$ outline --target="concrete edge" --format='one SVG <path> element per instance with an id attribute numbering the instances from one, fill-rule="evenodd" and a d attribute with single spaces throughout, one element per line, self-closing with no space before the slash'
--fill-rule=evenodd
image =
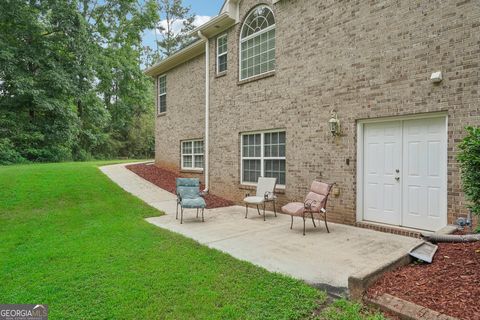
<path id="1" fill-rule="evenodd" d="M 370 299 L 369 298 L 365 299 L 366 303 L 387 312 L 393 313 L 403 320 L 418 320 L 427 319 L 450 320 L 458 320 L 458 319 L 438 312 L 418 305 L 414 303 L 401 299 L 385 293 L 377 297 Z"/>
<path id="2" fill-rule="evenodd" d="M 338 287 L 323 283 L 306 283 L 309 285 L 317 289 L 318 290 L 326 292 L 329 296 L 335 299 L 340 299 L 349 297 L 348 296 L 348 288 L 344 287 Z"/>
<path id="3" fill-rule="evenodd" d="M 348 287 L 350 299 L 358 301 L 362 300 L 365 293 L 369 286 L 370 286 L 386 272 L 390 271 L 402 266 L 409 264 L 412 260 L 411 256 L 407 253 L 401 253 L 395 258 L 389 262 L 383 264 L 373 270 L 365 270 L 361 271 L 349 276 L 348 281 Z"/>
<path id="4" fill-rule="evenodd" d="M 120 162 L 108 164 L 100 165 L 102 166 L 97 166 L 97 168 L 101 168 L 113 166 L 124 166 L 124 167 L 129 165 L 140 164 L 145 163 L 146 164 L 154 162 L 154 160 L 138 160 L 140 161 L 128 162 Z"/>
<path id="5" fill-rule="evenodd" d="M 435 233 L 437 234 L 446 235 L 454 233 L 458 228 L 458 226 L 454 225 L 448 225 L 436 232 Z"/>

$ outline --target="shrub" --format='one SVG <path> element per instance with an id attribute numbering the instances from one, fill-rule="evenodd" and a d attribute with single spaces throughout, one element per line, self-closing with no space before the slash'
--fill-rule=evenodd
<path id="1" fill-rule="evenodd" d="M 5 138 L 0 138 L 0 165 L 4 165 L 16 163 L 21 163 L 26 162 L 26 158 L 25 160 L 15 149 L 12 142 L 9 139 Z"/>
<path id="2" fill-rule="evenodd" d="M 458 158 L 460 163 L 463 188 L 466 198 L 470 202 L 469 207 L 473 214 L 480 215 L 480 127 L 466 127 L 467 135 L 459 145 L 460 151 Z"/>

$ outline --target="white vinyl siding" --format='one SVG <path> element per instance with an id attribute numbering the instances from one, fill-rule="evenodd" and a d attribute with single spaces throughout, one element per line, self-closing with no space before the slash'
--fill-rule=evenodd
<path id="1" fill-rule="evenodd" d="M 223 73 L 227 71 L 227 56 L 228 48 L 227 43 L 228 37 L 227 39 L 227 34 L 226 34 L 219 36 L 217 39 L 217 74 L 219 74 Z"/>
<path id="2" fill-rule="evenodd" d="M 187 170 L 203 170 L 204 164 L 204 145 L 203 140 L 190 140 L 188 141 L 183 141 L 181 148 L 181 168 Z"/>
<path id="3" fill-rule="evenodd" d="M 166 75 L 163 75 L 158 77 L 158 91 L 157 110 L 157 114 L 165 113 L 167 109 L 167 90 Z"/>
<path id="4" fill-rule="evenodd" d="M 246 184 L 253 184 L 257 183 L 259 177 L 276 177 L 278 186 L 285 186 L 286 182 L 286 135 L 285 131 L 270 131 L 266 132 L 241 134 L 241 165 L 242 169 L 241 176 L 241 183 Z"/>

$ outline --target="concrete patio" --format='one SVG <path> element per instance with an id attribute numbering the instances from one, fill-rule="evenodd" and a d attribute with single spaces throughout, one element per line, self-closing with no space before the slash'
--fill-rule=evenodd
<path id="1" fill-rule="evenodd" d="M 293 230 L 289 230 L 291 217 L 280 214 L 275 218 L 273 212 L 267 212 L 267 222 L 254 209 L 250 209 L 248 219 L 245 219 L 245 207 L 237 206 L 205 210 L 205 223 L 196 218 L 196 210 L 186 210 L 183 225 L 175 218 L 176 196 L 152 184 L 125 168 L 125 164 L 101 167 L 101 170 L 112 180 L 128 192 L 138 197 L 150 205 L 165 213 L 165 215 L 146 219 L 149 223 L 168 230 L 179 233 L 209 247 L 223 251 L 238 259 L 245 260 L 273 272 L 278 272 L 303 280 L 312 285 L 325 289 L 334 294 L 345 294 L 347 290 L 349 276 L 356 274 L 366 274 L 395 261 L 406 254 L 411 248 L 422 241 L 417 239 L 374 231 L 340 224 L 329 223 L 331 233 L 327 233 L 322 221 L 315 229 L 310 221 L 307 222 L 307 235 L 302 236 L 302 219 L 295 219 Z"/>

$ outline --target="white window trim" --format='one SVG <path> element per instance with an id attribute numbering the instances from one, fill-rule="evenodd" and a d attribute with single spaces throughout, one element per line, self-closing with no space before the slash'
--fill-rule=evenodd
<path id="1" fill-rule="evenodd" d="M 240 156 L 241 154 L 240 163 L 240 184 L 248 186 L 256 186 L 257 183 L 243 181 L 243 160 L 261 160 L 261 178 L 264 174 L 264 160 L 285 160 L 285 166 L 286 164 L 286 157 L 264 157 L 264 134 L 268 133 L 285 132 L 286 135 L 286 129 L 271 129 L 273 130 L 256 131 L 248 132 L 244 132 L 240 134 Z M 253 135 L 255 134 L 261 134 L 261 153 L 260 157 L 243 157 L 243 135 Z M 276 189 L 285 189 L 286 185 L 276 184 Z M 286 169 L 285 172 L 286 175 Z"/>
<path id="2" fill-rule="evenodd" d="M 195 153 L 194 148 L 195 141 L 196 142 L 200 142 L 204 143 L 204 139 L 196 139 L 192 140 L 185 140 L 181 141 L 181 146 L 180 144 L 181 152 L 181 170 L 199 171 L 203 171 L 204 169 L 205 168 L 201 168 L 195 167 L 195 156 L 199 156 L 200 155 L 204 157 L 203 159 L 205 160 L 204 152 L 200 153 Z M 183 143 L 187 143 L 188 142 L 192 144 L 192 153 L 190 154 L 184 154 L 183 151 Z M 184 164 L 184 155 L 187 156 L 191 156 L 192 160 L 192 167 L 185 167 Z"/>
<path id="3" fill-rule="evenodd" d="M 160 78 L 165 78 L 165 82 L 167 80 L 166 76 L 168 75 L 164 74 L 161 74 L 163 75 L 158 76 L 157 81 L 157 115 L 165 114 L 167 109 L 167 107 L 165 104 L 165 111 L 160 112 L 160 97 L 163 96 L 167 96 L 167 88 L 165 88 L 165 92 L 164 93 L 160 93 Z"/>
<path id="4" fill-rule="evenodd" d="M 238 73 L 239 81 L 244 81 L 274 72 L 276 70 L 276 66 L 271 70 L 255 75 L 250 77 L 242 78 L 241 70 L 241 65 L 243 57 L 242 52 L 242 44 L 246 41 L 250 40 L 254 37 L 259 36 L 276 28 L 276 19 L 275 15 L 272 9 L 267 5 L 260 5 L 256 7 L 248 14 L 243 23 L 240 32 L 240 39 L 238 49 L 239 60 L 238 63 L 238 68 L 239 72 Z M 245 22 L 248 18 L 251 13 L 259 6 L 263 6 L 268 7 L 272 14 L 275 20 L 275 24 L 272 25 L 260 31 L 246 37 L 242 38 L 243 29 L 245 26 Z M 275 51 L 276 49 L 276 44 L 275 45 Z M 276 42 L 276 38 L 275 41 Z"/>
<path id="5" fill-rule="evenodd" d="M 216 51 L 216 73 L 219 74 L 223 74 L 227 72 L 228 68 L 228 62 L 227 63 L 227 68 L 223 71 L 219 71 L 219 66 L 220 66 L 219 62 L 219 58 L 223 56 L 228 54 L 228 42 L 227 43 L 227 50 L 223 53 L 219 53 L 219 43 L 220 39 L 227 38 L 228 41 L 228 38 L 228 34 L 226 33 L 217 37 L 216 46 L 217 46 Z M 228 60 L 228 56 L 227 55 L 227 60 Z"/>

